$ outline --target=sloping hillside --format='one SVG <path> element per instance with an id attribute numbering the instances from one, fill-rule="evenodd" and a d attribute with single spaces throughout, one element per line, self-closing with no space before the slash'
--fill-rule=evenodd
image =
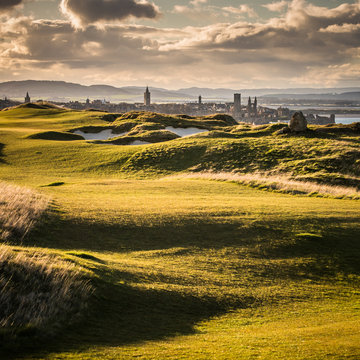
<path id="1" fill-rule="evenodd" d="M 3 191 L 1 226 L 3 238 L 8 244 L 0 246 L 0 300 L 7 305 L 0 310 L 0 357 L 6 359 L 195 359 L 247 360 L 252 358 L 312 360 L 319 359 L 357 359 L 360 352 L 360 312 L 359 295 L 360 273 L 359 130 L 358 125 L 314 127 L 304 134 L 281 134 L 284 123 L 257 127 L 245 124 L 233 124 L 233 119 L 222 115 L 200 118 L 144 113 L 130 113 L 108 118 L 108 114 L 26 106 L 0 112 L 0 177 L 13 192 Z M 144 145 L 118 145 L 128 137 L 153 141 Z M 82 131 L 84 136 L 100 133 L 111 137 L 104 140 L 86 139 L 75 131 Z M 205 131 L 182 137 L 175 132 L 198 128 Z M 174 134 L 172 139 L 156 138 L 156 136 Z"/>

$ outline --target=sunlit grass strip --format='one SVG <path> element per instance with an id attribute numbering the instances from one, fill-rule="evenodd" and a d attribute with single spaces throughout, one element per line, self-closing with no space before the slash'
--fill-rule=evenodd
<path id="1" fill-rule="evenodd" d="M 33 249 L 12 248 L 6 245 L 0 245 L 0 328 L 2 332 L 16 333 L 22 330 L 39 329 L 43 330 L 41 335 L 50 335 L 65 320 L 71 315 L 76 316 L 82 309 L 91 291 L 91 287 L 89 283 L 84 277 L 80 267 L 53 254 Z"/>
<path id="2" fill-rule="evenodd" d="M 1 182 L 0 183 L 0 240 L 6 240 L 12 237 L 23 238 L 35 224 L 47 208 L 49 204 L 49 199 L 29 189 Z"/>
<path id="3" fill-rule="evenodd" d="M 278 175 L 269 175 L 261 173 L 256 173 L 242 174 L 226 172 L 201 172 L 197 173 L 180 174 L 172 177 L 173 178 L 197 178 L 222 181 L 231 181 L 245 185 L 261 189 L 296 194 L 301 194 L 315 196 L 329 196 L 338 198 L 355 199 L 360 199 L 360 191 L 353 187 L 323 185 L 308 181 L 302 181 L 294 180 L 284 176 Z"/>

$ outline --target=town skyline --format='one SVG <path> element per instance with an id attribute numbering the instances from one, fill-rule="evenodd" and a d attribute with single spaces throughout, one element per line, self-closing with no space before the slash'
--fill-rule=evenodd
<path id="1" fill-rule="evenodd" d="M 351 87 L 360 86 L 360 1 L 286 0 L 276 1 L 194 0 L 190 1 L 180 0 L 170 4 L 164 0 L 149 2 L 130 0 L 123 1 L 85 0 L 8 0 L 0 4 L 0 33 L 2 40 L 0 44 L 0 81 L 23 80 L 29 79 L 69 81 L 85 84 L 106 84 L 119 87 L 149 85 L 171 89 L 196 86 L 214 88 L 304 88 Z"/>

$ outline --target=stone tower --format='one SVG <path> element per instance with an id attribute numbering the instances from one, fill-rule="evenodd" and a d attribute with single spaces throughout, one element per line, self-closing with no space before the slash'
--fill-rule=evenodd
<path id="1" fill-rule="evenodd" d="M 199 95 L 198 102 L 199 105 L 203 104 L 202 103 L 202 97 L 203 96 Z"/>
<path id="2" fill-rule="evenodd" d="M 146 89 L 146 90 L 144 94 L 144 104 L 147 108 L 148 107 L 151 105 L 151 94 L 147 86 Z"/>
<path id="3" fill-rule="evenodd" d="M 30 103 L 31 101 L 30 97 L 28 92 L 27 91 L 25 99 L 25 103 Z"/>
<path id="4" fill-rule="evenodd" d="M 234 95 L 234 110 L 233 108 L 234 115 L 235 117 L 239 117 L 241 114 L 241 94 L 237 93 L 235 94 Z"/>

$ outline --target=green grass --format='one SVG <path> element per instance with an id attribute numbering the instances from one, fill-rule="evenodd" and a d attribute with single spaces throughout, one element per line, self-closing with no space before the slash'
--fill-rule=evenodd
<path id="1" fill-rule="evenodd" d="M 358 139 L 354 133 L 327 136 L 277 136 L 277 126 L 254 129 L 243 124 L 233 128 L 226 124 L 216 137 L 209 134 L 144 146 L 101 145 L 80 141 L 59 141 L 27 139 L 28 134 L 45 131 L 66 131 L 83 126 L 107 126 L 100 114 L 76 112 L 38 113 L 43 110 L 18 109 L 13 113 L 0 111 L 1 179 L 33 188 L 52 199 L 52 207 L 21 244 L 14 238 L 10 244 L 20 251 L 34 249 L 76 264 L 90 281 L 95 290 L 88 307 L 79 321 L 61 329 L 53 339 L 31 341 L 32 335 L 27 334 L 23 345 L 3 354 L 3 358 L 48 359 L 294 359 L 358 359 L 360 355 L 360 264 L 360 201 L 300 196 L 256 190 L 233 182 L 165 176 L 206 169 L 245 172 L 262 171 L 314 178 L 321 174 L 327 177 L 325 183 L 330 184 L 339 176 L 357 182 Z M 160 120 L 153 114 L 148 121 L 153 124 Z M 120 121 L 134 121 L 132 114 Z"/>
<path id="2" fill-rule="evenodd" d="M 62 141 L 64 141 L 83 140 L 83 137 L 79 135 L 74 134 L 67 132 L 49 131 L 45 131 L 47 132 L 42 132 L 33 134 L 28 136 L 27 138 L 30 139 L 53 140 Z"/>

